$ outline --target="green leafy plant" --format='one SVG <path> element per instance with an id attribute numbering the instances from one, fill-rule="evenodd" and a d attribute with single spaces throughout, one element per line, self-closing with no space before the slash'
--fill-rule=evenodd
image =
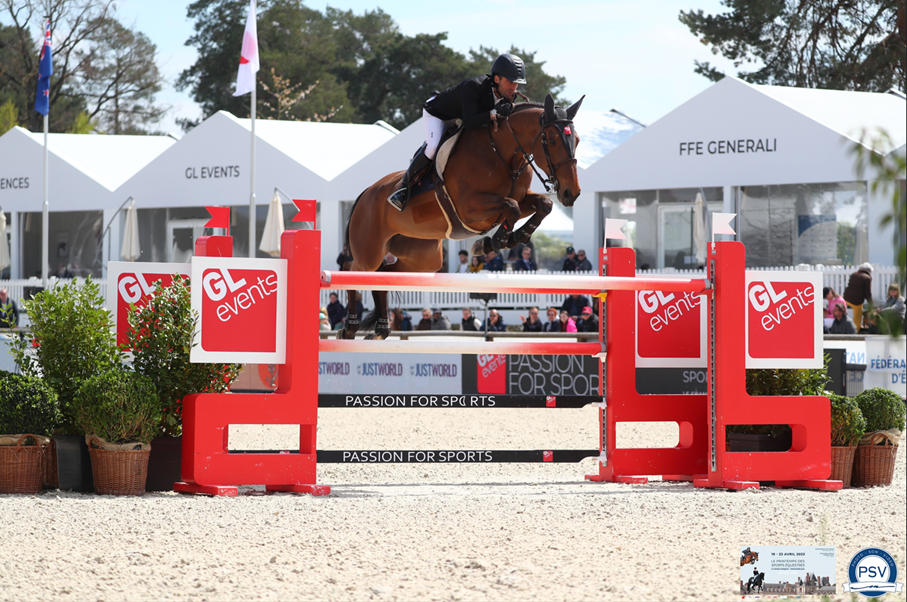
<path id="1" fill-rule="evenodd" d="M 39 292 L 33 300 L 22 303 L 29 313 L 33 337 L 16 339 L 11 345 L 11 352 L 22 373 L 29 376 L 41 376 L 58 395 L 65 430 L 72 431 L 73 427 L 69 405 L 82 383 L 94 376 L 119 366 L 123 357 L 117 347 L 109 310 L 105 310 L 105 301 L 96 282 L 89 279 L 83 282 L 74 280 L 58 284 L 51 289 Z"/>
<path id="2" fill-rule="evenodd" d="M 182 426 L 182 400 L 186 395 L 205 392 L 218 393 L 226 391 L 239 374 L 239 366 L 235 364 L 213 363 L 190 363 L 190 353 L 198 318 L 191 308 L 189 282 L 177 275 L 170 286 L 164 287 L 160 281 L 156 283 L 154 292 L 145 306 L 138 308 L 131 306 L 129 317 L 130 330 L 127 336 L 128 344 L 133 354 L 133 368 L 139 373 L 148 377 L 156 388 L 162 412 L 159 429 L 159 434 L 180 435 Z"/>
<path id="3" fill-rule="evenodd" d="M 865 432 L 870 432 L 883 430 L 896 429 L 903 431 L 905 427 L 905 414 L 907 410 L 903 401 L 895 392 L 878 387 L 865 390 L 854 399 L 859 406 L 866 421 Z"/>
<path id="4" fill-rule="evenodd" d="M 9 434 L 21 434 L 28 433 L 45 436 L 50 436 L 61 421 L 57 395 L 42 379 L 5 373 L 0 379 L 0 433 Z"/>
<path id="5" fill-rule="evenodd" d="M 831 446 L 852 446 L 857 444 L 865 432 L 866 421 L 855 399 L 825 391 L 824 395 L 829 398 L 831 405 Z"/>
<path id="6" fill-rule="evenodd" d="M 148 377 L 121 369 L 115 369 L 95 376 L 83 382 L 71 404 L 73 422 L 80 433 L 98 436 L 112 443 L 140 442 L 149 443 L 157 433 L 160 411 L 158 397 L 154 385 Z"/>

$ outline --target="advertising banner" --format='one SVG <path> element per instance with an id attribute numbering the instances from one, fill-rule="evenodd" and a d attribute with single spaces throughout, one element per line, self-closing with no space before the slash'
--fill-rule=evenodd
<path id="1" fill-rule="evenodd" d="M 739 579 L 739 593 L 743 596 L 756 598 L 781 597 L 828 596 L 836 594 L 836 581 L 835 548 L 828 546 L 752 546 L 740 546 Z"/>
<path id="2" fill-rule="evenodd" d="M 199 314 L 195 343 L 189 359 L 194 363 L 209 362 L 240 362 L 274 364 L 285 364 L 287 276 L 287 261 L 282 259 L 249 259 L 226 257 L 192 257 L 192 309 Z"/>
<path id="3" fill-rule="evenodd" d="M 675 368 L 707 368 L 706 348 L 707 308 L 707 295 L 687 292 L 638 291 L 636 295 L 636 367 L 643 368 L 670 367 Z"/>
<path id="4" fill-rule="evenodd" d="M 747 271 L 745 272 L 746 368 L 823 368 L 822 304 L 821 299 L 822 273 L 785 271 Z"/>
<path id="5" fill-rule="evenodd" d="M 112 314 L 112 320 L 116 328 L 117 344 L 123 346 L 127 343 L 126 334 L 129 330 L 128 317 L 129 305 L 133 304 L 138 308 L 144 307 L 154 290 L 156 281 L 161 281 L 164 286 L 170 286 L 176 273 L 188 279 L 191 269 L 190 264 L 182 263 L 108 262 L 108 279 L 107 308 Z"/>
<path id="6" fill-rule="evenodd" d="M 866 370 L 863 383 L 864 389 L 875 387 L 880 387 L 891 390 L 903 398 L 907 396 L 907 352 L 905 348 L 905 337 L 894 338 L 886 336 L 878 336 L 876 337 L 867 337 L 865 341 L 866 351 Z"/>
<path id="7" fill-rule="evenodd" d="M 350 394 L 369 396 L 379 394 L 426 394 L 441 395 L 458 394 L 462 392 L 462 377 L 461 356 L 457 354 L 434 354 L 421 356 L 412 354 L 358 353 L 324 353 L 319 355 L 318 373 L 319 393 Z"/>

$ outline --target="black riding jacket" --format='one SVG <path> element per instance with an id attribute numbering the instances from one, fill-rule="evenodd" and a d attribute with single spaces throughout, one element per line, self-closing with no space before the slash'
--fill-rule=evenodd
<path id="1" fill-rule="evenodd" d="M 464 130 L 476 129 L 489 125 L 491 121 L 489 114 L 498 100 L 493 91 L 493 79 L 489 76 L 481 76 L 466 80 L 441 92 L 424 103 L 423 108 L 431 115 L 445 121 L 462 118 Z"/>

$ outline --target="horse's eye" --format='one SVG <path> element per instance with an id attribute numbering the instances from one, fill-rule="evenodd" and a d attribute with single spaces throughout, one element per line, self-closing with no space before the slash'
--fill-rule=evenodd
<path id="1" fill-rule="evenodd" d="M 552 136 L 550 135 L 548 136 L 549 144 L 552 146 L 556 146 L 557 144 L 557 140 L 556 136 Z"/>

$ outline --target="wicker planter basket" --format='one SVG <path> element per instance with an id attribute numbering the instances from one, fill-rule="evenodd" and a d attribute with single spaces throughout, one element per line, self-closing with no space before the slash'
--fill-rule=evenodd
<path id="1" fill-rule="evenodd" d="M 854 459 L 857 446 L 831 446 L 831 473 L 829 477 L 830 480 L 839 480 L 843 482 L 843 488 L 850 488 L 851 486 Z"/>
<path id="2" fill-rule="evenodd" d="M 868 487 L 891 484 L 893 476 L 898 446 L 886 445 L 858 445 L 853 465 L 852 482 L 853 487 Z"/>
<path id="3" fill-rule="evenodd" d="M 91 460 L 95 493 L 106 495 L 133 495 L 140 496 L 144 494 L 150 450 L 107 450 L 95 447 L 97 439 L 92 439 L 89 449 Z"/>
<path id="4" fill-rule="evenodd" d="M 35 435 L 25 434 L 20 437 L 16 446 L 0 446 L 0 493 L 27 494 L 34 494 L 42 491 L 44 468 L 44 456 L 46 448 Z M 32 438 L 36 441 L 35 445 L 23 445 L 28 438 Z"/>

